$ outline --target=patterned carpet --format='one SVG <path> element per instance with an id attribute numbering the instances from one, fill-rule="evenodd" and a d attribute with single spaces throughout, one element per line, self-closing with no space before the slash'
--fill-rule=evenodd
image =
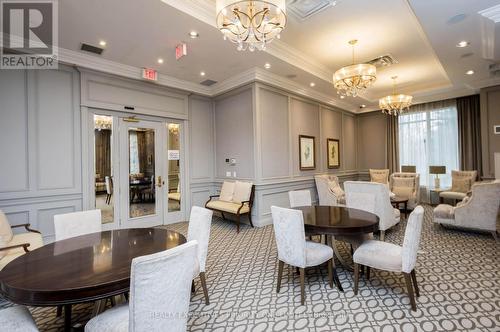
<path id="1" fill-rule="evenodd" d="M 427 205 L 417 268 L 417 274 L 421 295 L 417 300 L 418 311 L 411 312 L 403 278 L 397 274 L 374 270 L 368 283 L 361 277 L 359 295 L 354 297 L 352 273 L 339 267 L 339 277 L 345 292 L 341 293 L 328 287 L 326 268 L 312 268 L 307 271 L 306 288 L 306 305 L 300 306 L 299 278 L 293 269 L 285 268 L 282 289 L 278 295 L 275 290 L 277 273 L 275 244 L 272 226 L 253 229 L 245 225 L 237 236 L 234 224 L 215 218 L 213 224 L 207 266 L 207 280 L 211 304 L 205 306 L 198 279 L 196 280 L 197 294 L 192 298 L 188 331 L 433 331 L 456 330 L 500 331 L 500 264 L 499 253 L 500 243 L 495 242 L 491 235 L 451 230 L 432 224 L 432 209 Z M 39 308 L 30 308 L 41 331 L 59 331 L 62 325 L 62 318 L 55 319 L 55 309 Z M 75 307 L 73 321 L 84 324 L 90 314 L 91 307 L 87 304 Z M 387 234 L 387 242 L 401 244 L 404 232 L 405 221 Z M 180 223 L 166 227 L 186 234 L 188 224 Z"/>

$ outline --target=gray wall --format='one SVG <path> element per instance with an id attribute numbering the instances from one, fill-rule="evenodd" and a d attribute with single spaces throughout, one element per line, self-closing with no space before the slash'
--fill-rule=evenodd
<path id="1" fill-rule="evenodd" d="M 481 89 L 480 93 L 481 103 L 481 124 L 482 146 L 482 155 L 484 176 L 489 177 L 494 177 L 494 152 L 500 152 L 500 135 L 495 135 L 493 129 L 495 125 L 500 125 L 500 86 L 496 86 L 488 88 Z"/>
<path id="2" fill-rule="evenodd" d="M 45 235 L 53 235 L 53 215 L 80 210 L 82 206 L 82 188 L 81 155 L 79 73 L 72 68 L 61 66 L 59 70 L 34 70 L 30 71 L 12 70 L 0 71 L 0 154 L 2 158 L 0 165 L 0 207 L 7 215 L 11 224 L 30 223 Z"/>
<path id="3" fill-rule="evenodd" d="M 371 112 L 358 115 L 357 118 L 357 123 L 358 129 L 357 134 L 358 144 L 357 148 L 358 168 L 361 171 L 366 171 L 370 168 L 387 168 L 387 115 L 380 112 Z"/>

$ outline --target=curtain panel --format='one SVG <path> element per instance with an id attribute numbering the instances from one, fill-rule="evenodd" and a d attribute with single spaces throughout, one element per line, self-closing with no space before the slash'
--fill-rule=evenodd
<path id="1" fill-rule="evenodd" d="M 111 176 L 111 130 L 103 129 L 101 130 L 95 129 L 95 166 L 96 176 L 98 175 L 99 179 L 102 180 L 107 176 Z"/>
<path id="2" fill-rule="evenodd" d="M 395 172 L 399 172 L 399 125 L 398 116 L 394 116 L 388 115 L 387 118 L 387 165 L 389 169 L 391 174 Z"/>
<path id="3" fill-rule="evenodd" d="M 460 164 L 461 170 L 476 170 L 480 178 L 483 174 L 482 163 L 481 138 L 480 107 L 480 95 L 473 95 L 471 96 L 457 98 L 458 125 L 459 143 L 459 148 Z"/>

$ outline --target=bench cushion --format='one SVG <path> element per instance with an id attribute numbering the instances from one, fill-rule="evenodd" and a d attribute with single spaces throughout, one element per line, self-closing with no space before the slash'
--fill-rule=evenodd
<path id="1" fill-rule="evenodd" d="M 220 200 L 229 202 L 233 200 L 233 197 L 235 189 L 235 183 L 233 182 L 224 181 L 221 189 L 220 196 Z"/>
<path id="2" fill-rule="evenodd" d="M 235 183 L 233 196 L 232 201 L 236 203 L 240 203 L 245 201 L 249 201 L 251 193 L 252 187 L 252 183 L 248 182 L 246 182 L 236 181 Z"/>
<path id="3" fill-rule="evenodd" d="M 445 192 L 441 192 L 439 196 L 442 198 L 446 199 L 450 199 L 461 200 L 467 196 L 467 194 L 466 193 L 450 191 L 443 191 Z"/>
<path id="4" fill-rule="evenodd" d="M 27 243 L 31 243 L 27 250 L 32 251 L 43 246 L 43 242 L 41 234 L 32 232 L 25 232 L 27 233 L 22 233 L 14 235 L 12 239 L 6 246 L 12 246 Z M 0 260 L 0 270 L 2 270 L 5 266 L 16 258 L 25 254 L 23 247 L 16 248 L 6 251 L 2 251 L 6 254 Z"/>
<path id="5" fill-rule="evenodd" d="M 215 200 L 207 203 L 206 207 L 211 209 L 230 213 L 235 214 L 237 214 L 239 208 L 240 208 L 241 204 L 219 200 Z M 249 209 L 248 205 L 245 204 L 240 210 L 240 214 L 248 213 Z"/>

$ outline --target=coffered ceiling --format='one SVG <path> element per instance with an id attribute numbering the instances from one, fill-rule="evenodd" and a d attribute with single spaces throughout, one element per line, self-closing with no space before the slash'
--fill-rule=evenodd
<path id="1" fill-rule="evenodd" d="M 108 43 L 100 58 L 131 66 L 156 68 L 161 74 L 195 85 L 208 78 L 219 82 L 212 87 L 213 91 L 220 91 L 240 76 L 254 70 L 257 77 L 277 79 L 300 88 L 302 94 L 321 97 L 340 107 L 357 112 L 361 103 L 369 106 L 363 111 L 377 108 L 377 99 L 391 92 L 391 76 L 397 75 L 401 92 L 414 94 L 419 102 L 475 93 L 479 87 L 500 84 L 500 79 L 490 74 L 489 65 L 500 62 L 500 24 L 477 13 L 498 4 L 497 0 L 288 0 L 288 24 L 280 39 L 272 43 L 266 52 L 238 52 L 233 44 L 224 40 L 215 26 L 215 0 L 86 0 L 84 7 L 82 0 L 65 0 L 59 2 L 60 47 L 78 52 L 82 41 L 96 46 L 101 39 Z M 356 61 L 368 61 L 379 56 L 389 54 L 399 62 L 391 66 L 378 68 L 378 78 L 374 86 L 360 97 L 340 100 L 331 82 L 334 71 L 351 63 L 351 50 L 347 42 L 350 38 L 360 40 L 356 49 Z M 174 56 L 174 46 L 181 41 L 188 42 L 188 55 L 177 62 Z M 456 44 L 462 40 L 470 41 L 470 46 L 457 49 Z M 189 31 L 197 31 L 201 36 L 196 39 L 188 38 Z M 271 69 L 264 70 L 264 63 L 270 63 Z M 465 75 L 466 70 L 474 70 L 474 75 Z M 163 64 L 156 63 L 158 58 L 165 59 Z M 207 74 L 203 77 L 199 76 L 201 71 Z"/>

